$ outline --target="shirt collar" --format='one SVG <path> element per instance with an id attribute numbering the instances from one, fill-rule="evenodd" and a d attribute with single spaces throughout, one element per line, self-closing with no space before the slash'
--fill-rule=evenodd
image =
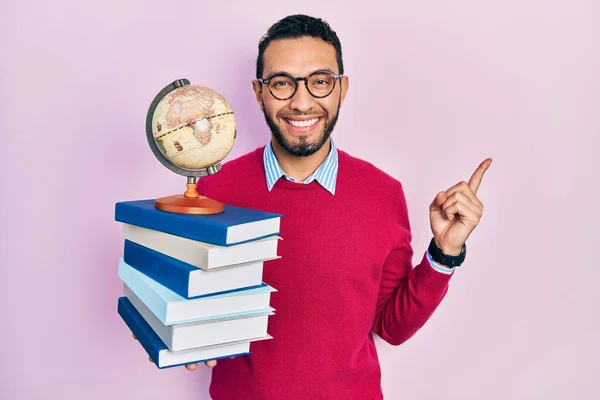
<path id="1" fill-rule="evenodd" d="M 315 180 L 324 188 L 333 195 L 335 192 L 338 169 L 338 154 L 333 139 L 330 138 L 331 146 L 329 154 L 326 158 L 314 173 L 301 183 L 308 184 Z M 276 182 L 282 177 L 290 181 L 295 182 L 295 180 L 284 173 L 273 151 L 271 140 L 265 148 L 263 155 L 263 160 L 268 190 L 271 191 Z"/>

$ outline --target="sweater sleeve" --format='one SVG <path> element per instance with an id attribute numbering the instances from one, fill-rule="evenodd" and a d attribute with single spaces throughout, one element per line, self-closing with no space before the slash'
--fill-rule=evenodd
<path id="1" fill-rule="evenodd" d="M 377 306 L 373 329 L 383 340 L 393 345 L 400 345 L 414 335 L 429 319 L 446 294 L 452 274 L 442 273 L 432 267 L 425 251 L 419 264 L 413 268 L 412 263 L 413 251 L 411 245 L 412 236 L 410 226 L 406 201 L 401 184 L 398 181 L 399 193 L 395 199 L 397 204 L 393 222 L 394 226 L 392 231 L 396 238 L 396 244 L 384 262 L 377 302 Z"/>

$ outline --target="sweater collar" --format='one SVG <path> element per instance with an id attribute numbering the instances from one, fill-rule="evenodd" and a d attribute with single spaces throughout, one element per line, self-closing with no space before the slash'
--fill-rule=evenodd
<path id="1" fill-rule="evenodd" d="M 298 183 L 308 184 L 315 180 L 324 188 L 333 195 L 335 192 L 338 169 L 338 154 L 333 139 L 330 138 L 331 146 L 329 154 L 323 162 L 312 175 L 302 182 Z M 282 177 L 292 182 L 296 182 L 293 178 L 286 175 L 281 168 L 274 154 L 271 141 L 268 142 L 263 154 L 263 160 L 268 190 L 271 191 L 276 182 Z"/>

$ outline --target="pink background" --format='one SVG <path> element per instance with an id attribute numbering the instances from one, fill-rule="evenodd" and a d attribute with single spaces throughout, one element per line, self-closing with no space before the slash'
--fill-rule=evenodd
<path id="1" fill-rule="evenodd" d="M 418 258 L 430 238 L 427 207 L 437 192 L 468 178 L 480 161 L 489 156 L 495 159 L 479 191 L 485 206 L 483 221 L 469 240 L 468 260 L 455 276 L 448 296 L 430 322 L 408 343 L 394 348 L 378 340 L 386 399 L 545 399 L 599 399 L 600 348 L 598 199 L 600 131 L 600 6 L 596 0 L 550 1 L 546 0 L 389 2 L 305 1 L 292 6 L 277 2 L 121 1 L 71 2 L 4 1 L 0 7 L 1 235 L 0 303 L 2 308 L 0 391 L 1 399 L 207 399 L 208 369 L 191 373 L 181 368 L 160 371 L 151 365 L 116 313 L 116 300 L 123 290 L 117 276 L 117 261 L 122 251 L 121 227 L 113 220 L 114 202 L 180 193 L 186 180 L 168 171 L 155 159 L 146 142 L 144 124 L 149 103 L 161 87 L 180 77 L 214 88 L 230 101 L 238 118 L 240 136 L 228 160 L 265 143 L 269 135 L 251 91 L 257 42 L 270 24 L 289 13 L 303 12 L 325 17 L 340 34 L 351 87 L 334 135 L 340 148 L 372 162 L 404 182 Z"/>

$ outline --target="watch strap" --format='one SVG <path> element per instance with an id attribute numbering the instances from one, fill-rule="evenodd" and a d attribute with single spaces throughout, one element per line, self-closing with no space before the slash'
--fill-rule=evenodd
<path id="1" fill-rule="evenodd" d="M 434 238 L 432 238 L 428 250 L 432 259 L 437 263 L 449 267 L 457 267 L 461 265 L 464 261 L 466 256 L 466 244 L 464 244 L 459 255 L 455 256 L 444 254 L 440 248 L 437 245 Z"/>

